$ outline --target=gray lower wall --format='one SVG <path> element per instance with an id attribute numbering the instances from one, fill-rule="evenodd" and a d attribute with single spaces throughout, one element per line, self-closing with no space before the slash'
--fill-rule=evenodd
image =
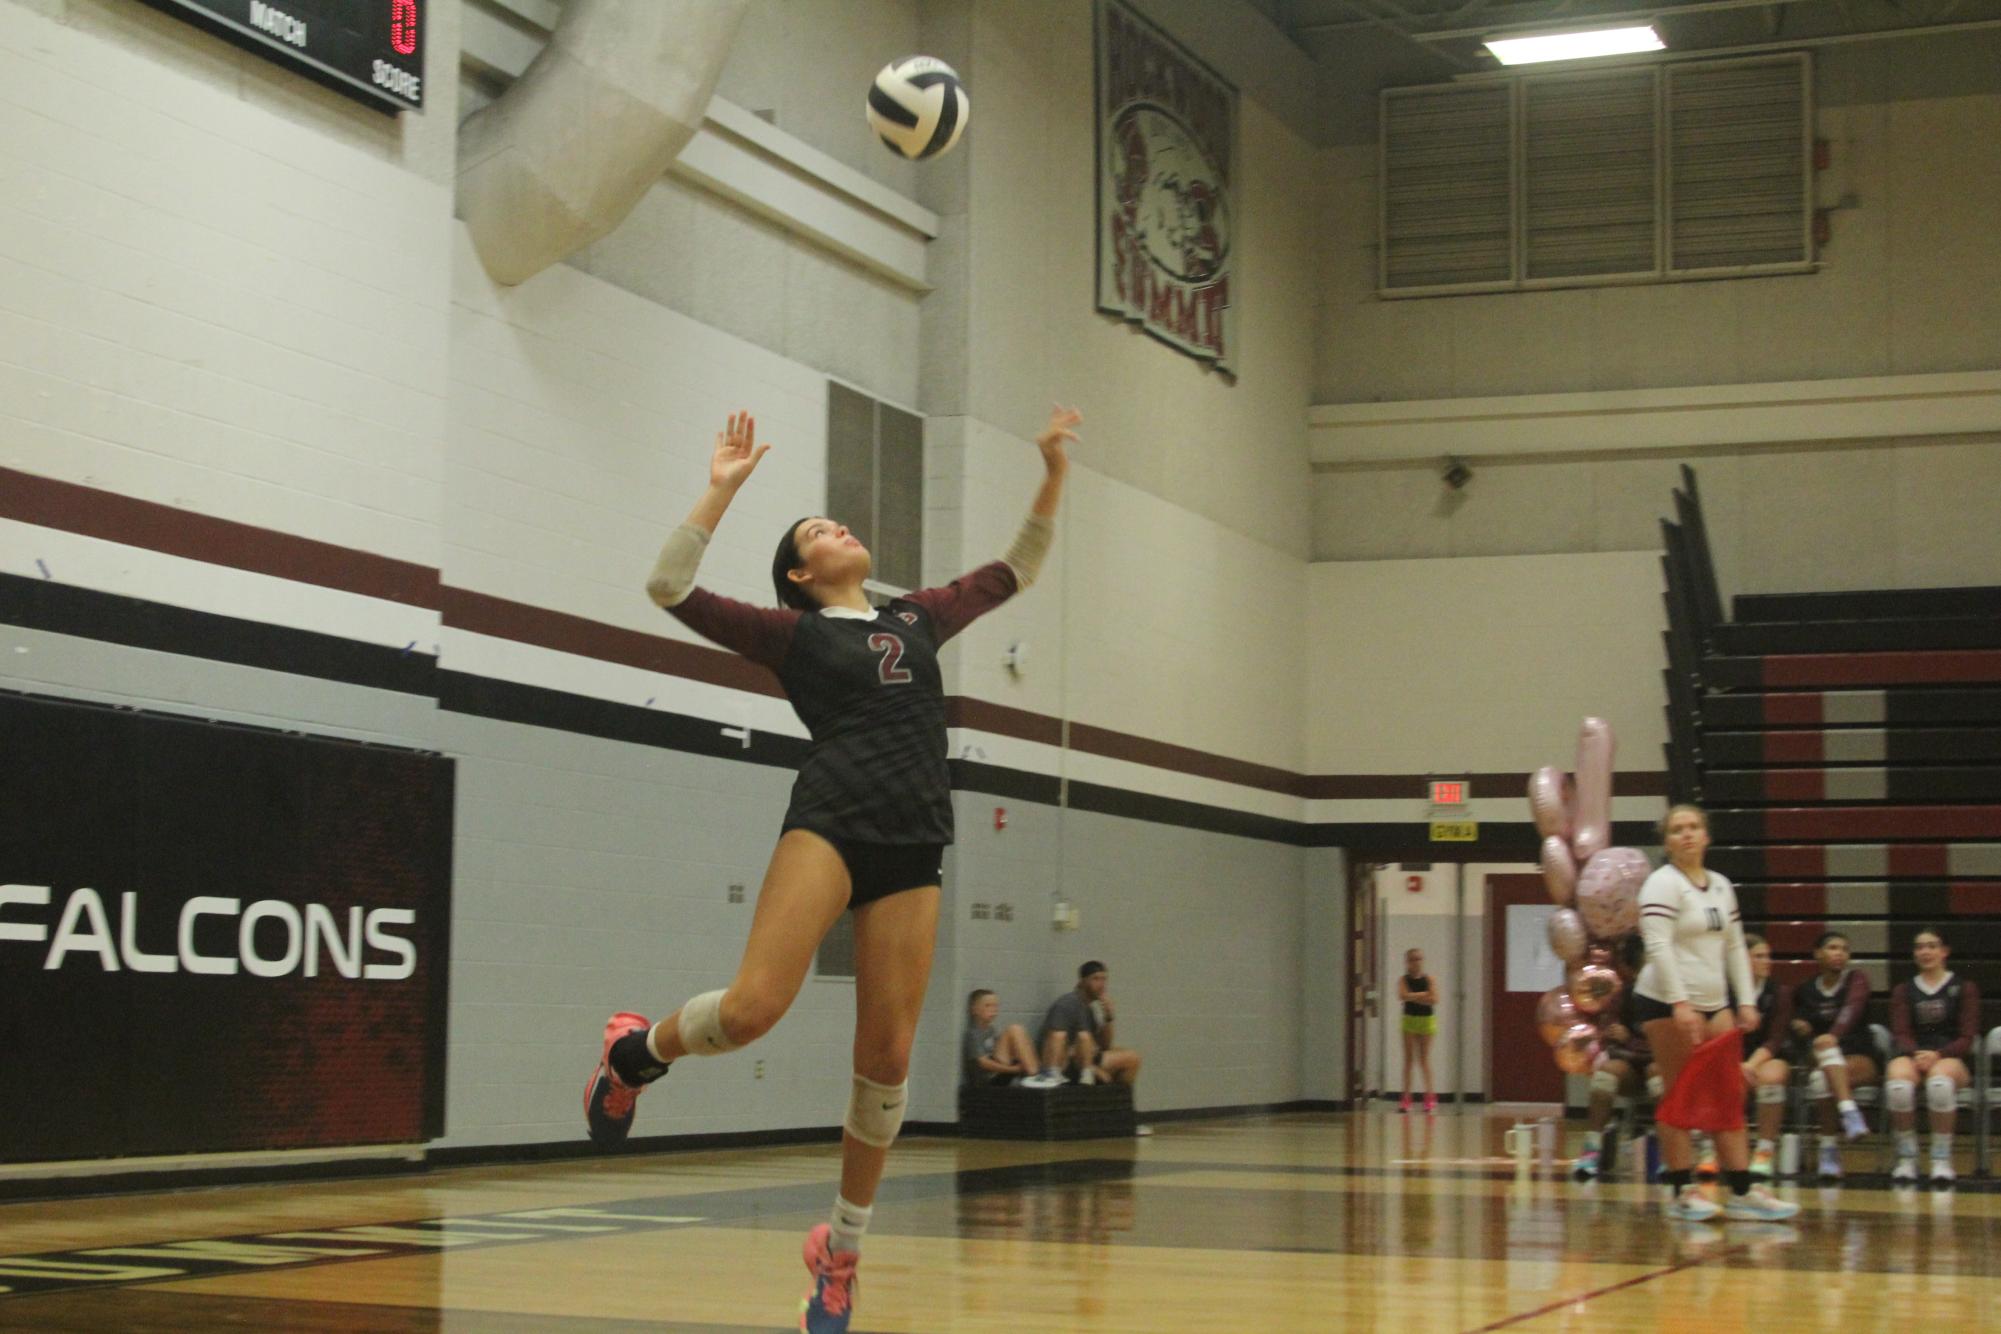
<path id="1" fill-rule="evenodd" d="M 580 1098 L 605 1015 L 618 1008 L 660 1015 L 698 991 L 726 985 L 736 964 L 791 781 L 791 772 L 440 711 L 430 699 L 3 626 L 0 686 L 443 751 L 458 760 L 446 1146 L 578 1140 Z M 1337 854 L 960 792 L 961 843 L 949 857 L 939 947 L 912 1072 L 912 1120 L 956 1120 L 957 1045 L 965 992 L 976 985 L 1001 991 L 1008 1019 L 1034 1023 L 1087 955 L 1110 962 L 1122 1042 L 1145 1053 L 1141 1109 L 1234 1106 L 1338 1095 L 1343 980 L 1329 962 L 1346 916 Z M 681 1064 L 644 1103 L 635 1133 L 651 1136 L 837 1125 L 847 1104 L 854 1001 L 850 982 L 810 980 L 783 1025 L 746 1053 Z M 1051 927 L 1052 889 L 1060 886 L 1083 915 L 1080 931 Z M 1012 904 L 1013 921 L 971 920 L 973 902 Z M 1009 828 L 993 830 L 994 807 L 1008 807 Z M 728 903 L 729 884 L 746 885 L 745 902 Z"/>

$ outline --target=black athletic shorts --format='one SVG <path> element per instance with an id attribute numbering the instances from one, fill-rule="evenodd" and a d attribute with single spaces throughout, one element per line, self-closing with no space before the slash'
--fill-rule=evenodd
<path id="1" fill-rule="evenodd" d="M 1673 1018 L 1673 1005 L 1635 992 L 1632 997 L 1633 1026 L 1637 1028 L 1654 1021 Z M 1698 1011 L 1705 1023 L 1722 1010 Z"/>
<path id="2" fill-rule="evenodd" d="M 941 884 L 944 844 L 907 845 L 877 844 L 829 838 L 848 868 L 852 885 L 850 909 L 903 891 Z"/>

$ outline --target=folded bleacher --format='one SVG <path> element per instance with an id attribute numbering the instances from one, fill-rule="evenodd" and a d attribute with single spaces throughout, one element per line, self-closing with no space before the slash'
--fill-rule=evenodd
<path id="1" fill-rule="evenodd" d="M 1977 1088 L 1992 1086 L 2001 1028 L 2001 587 L 1737 596 L 1726 614 L 1710 560 L 1694 473 L 1684 468 L 1675 522 L 1664 524 L 1671 788 L 1677 800 L 1695 800 L 1709 809 L 1713 842 L 1708 861 L 1735 881 L 1747 921 L 1771 940 L 1775 977 L 1791 985 L 1813 974 L 1812 943 L 1826 929 L 1844 931 L 1875 992 L 1869 1021 L 1886 1024 L 1889 989 L 1915 974 L 1910 947 L 1919 928 L 1936 925 L 1952 947 L 1951 967 L 1981 987 L 1983 1040 L 1973 1061 Z M 1988 1120 L 2001 1111 L 1999 1098 L 1962 1128 L 1976 1133 L 1979 1171 L 1989 1169 Z"/>

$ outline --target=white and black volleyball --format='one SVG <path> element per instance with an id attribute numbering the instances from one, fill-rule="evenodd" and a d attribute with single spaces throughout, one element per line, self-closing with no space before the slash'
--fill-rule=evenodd
<path id="1" fill-rule="evenodd" d="M 907 159 L 922 160 L 949 150 L 964 131 L 969 115 L 969 98 L 957 74 L 941 60 L 919 55 L 893 61 L 879 72 L 867 95 L 866 112 L 869 123 L 886 145 Z"/>

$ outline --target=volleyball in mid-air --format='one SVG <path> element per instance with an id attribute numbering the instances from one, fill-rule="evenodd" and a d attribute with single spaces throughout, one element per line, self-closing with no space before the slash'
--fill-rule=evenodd
<path id="1" fill-rule="evenodd" d="M 949 150 L 964 131 L 970 112 L 969 98 L 957 74 L 941 60 L 920 54 L 893 61 L 879 72 L 869 90 L 866 102 L 867 121 L 886 145 L 907 159 L 922 160 Z"/>

